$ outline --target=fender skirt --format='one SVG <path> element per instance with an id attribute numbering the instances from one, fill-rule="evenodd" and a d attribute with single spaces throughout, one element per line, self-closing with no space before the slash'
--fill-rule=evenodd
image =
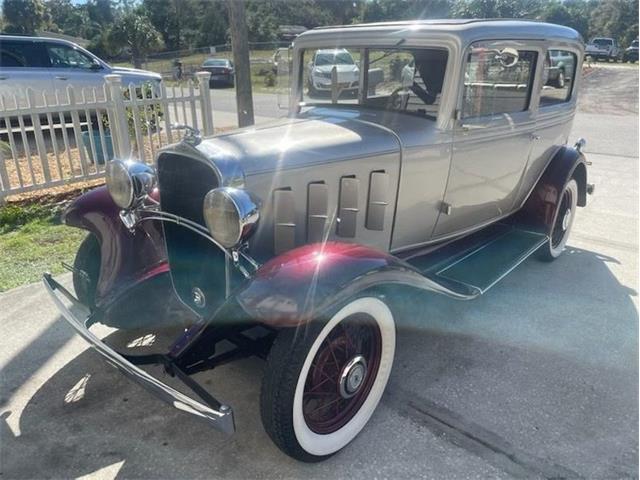
<path id="1" fill-rule="evenodd" d="M 237 292 L 234 299 L 251 319 L 273 327 L 289 327 L 301 325 L 325 313 L 332 307 L 369 288 L 385 285 L 404 285 L 447 295 L 457 299 L 466 300 L 476 298 L 481 293 L 474 290 L 464 293 L 450 289 L 441 283 L 424 276 L 412 266 L 391 255 L 363 245 L 332 242 L 308 245 L 291 250 L 270 260 L 257 271 L 254 277 Z"/>
<path id="2" fill-rule="evenodd" d="M 102 186 L 92 190 L 79 197 L 68 207 L 63 216 L 63 221 L 67 225 L 87 230 L 96 236 L 101 248 L 101 268 L 96 293 L 96 306 L 100 307 L 107 304 L 120 293 L 138 282 L 168 271 L 168 267 L 161 225 L 155 222 L 144 222 L 131 232 L 125 227 L 119 216 L 119 209 L 112 199 L 106 187 Z"/>
<path id="3" fill-rule="evenodd" d="M 547 234 L 551 231 L 554 213 L 561 194 L 566 184 L 574 177 L 578 185 L 578 194 L 577 205 L 582 207 L 586 206 L 587 188 L 587 177 L 586 160 L 583 153 L 572 147 L 563 146 L 555 155 L 549 164 L 520 211 L 516 214 L 515 219 L 518 223 L 539 232 Z"/>

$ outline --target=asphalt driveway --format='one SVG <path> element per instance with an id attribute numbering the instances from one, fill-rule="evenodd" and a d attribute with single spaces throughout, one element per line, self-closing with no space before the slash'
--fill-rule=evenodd
<path id="1" fill-rule="evenodd" d="M 196 377 L 235 409 L 238 432 L 230 438 L 163 404 L 116 372 L 67 328 L 40 285 L 30 285 L 0 295 L 1 465 L 3 478 L 67 478 L 87 475 L 93 478 L 399 478 L 485 478 L 489 477 L 600 478 L 638 478 L 638 74 L 637 68 L 600 68 L 586 78 L 572 137 L 586 136 L 591 181 L 598 186 L 587 208 L 579 210 L 566 255 L 550 265 L 530 259 L 479 300 L 462 303 L 440 297 L 406 295 L 399 328 L 398 353 L 387 393 L 371 422 L 351 446 L 322 464 L 308 465 L 295 462 L 273 447 L 261 425 L 257 408 L 262 364 L 258 359 L 245 360 Z"/>

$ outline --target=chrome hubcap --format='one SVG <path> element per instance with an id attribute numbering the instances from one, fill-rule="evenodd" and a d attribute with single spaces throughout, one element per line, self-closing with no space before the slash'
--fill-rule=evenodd
<path id="1" fill-rule="evenodd" d="M 362 385 L 367 373 L 367 367 L 365 358 L 361 355 L 357 355 L 350 360 L 345 366 L 341 372 L 339 386 L 341 396 L 346 399 L 355 395 Z"/>

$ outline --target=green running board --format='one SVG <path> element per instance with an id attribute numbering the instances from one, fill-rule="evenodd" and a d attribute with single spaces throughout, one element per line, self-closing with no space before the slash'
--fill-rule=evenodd
<path id="1" fill-rule="evenodd" d="M 493 226 L 486 230 L 449 244 L 423 257 L 408 260 L 427 277 L 456 291 L 456 285 L 463 291 L 475 290 L 483 294 L 535 252 L 549 240 L 546 235 L 507 225 L 500 224 Z"/>

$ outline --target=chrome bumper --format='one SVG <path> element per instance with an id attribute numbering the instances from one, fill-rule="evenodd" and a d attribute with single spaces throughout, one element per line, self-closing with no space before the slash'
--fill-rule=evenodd
<path id="1" fill-rule="evenodd" d="M 46 273 L 42 276 L 44 285 L 60 312 L 77 333 L 82 337 L 110 363 L 132 380 L 174 407 L 183 411 L 202 418 L 220 431 L 231 434 L 235 431 L 233 413 L 230 407 L 220 404 L 194 384 L 189 386 L 198 388 L 203 396 L 207 395 L 211 406 L 195 400 L 161 382 L 122 356 L 111 348 L 89 330 L 92 317 L 88 315 L 83 321 L 68 309 L 59 297 L 58 293 L 63 295 L 74 304 L 81 305 L 79 301 L 67 290 L 52 278 L 50 274 Z"/>

